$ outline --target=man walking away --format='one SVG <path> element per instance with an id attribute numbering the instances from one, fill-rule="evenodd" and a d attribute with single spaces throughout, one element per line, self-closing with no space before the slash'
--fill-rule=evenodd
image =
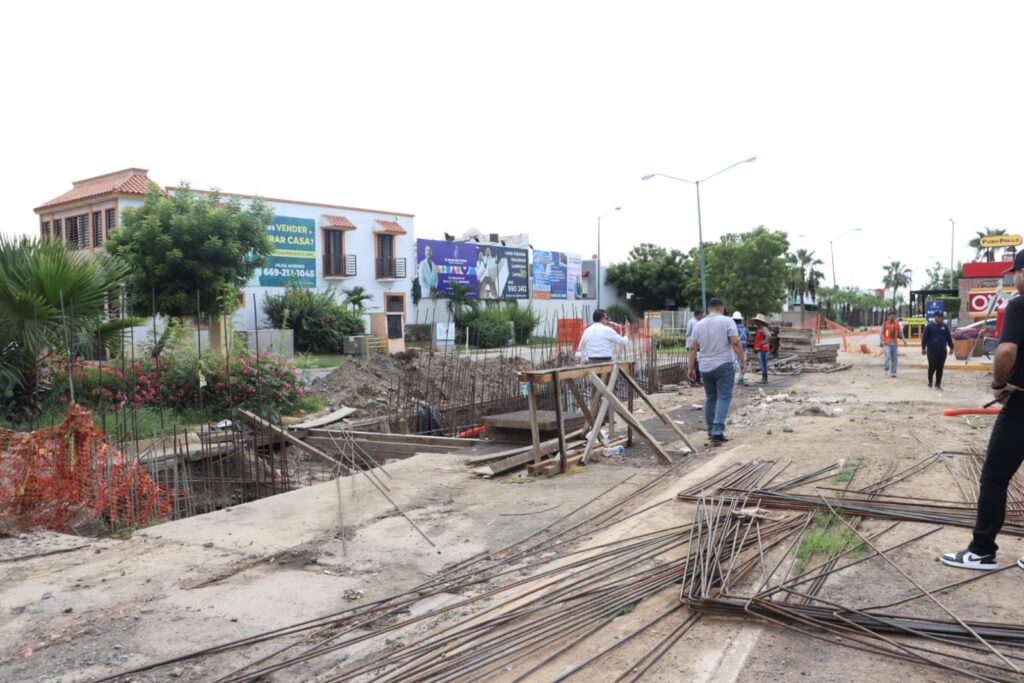
<path id="1" fill-rule="evenodd" d="M 888 376 L 895 378 L 897 374 L 898 350 L 898 343 L 901 342 L 906 346 L 906 341 L 902 339 L 901 328 L 900 324 L 896 318 L 895 312 L 890 312 L 882 328 L 880 335 L 880 345 L 884 350 L 885 354 L 884 365 L 884 373 Z"/>
<path id="2" fill-rule="evenodd" d="M 597 309 L 593 314 L 593 324 L 587 327 L 582 336 L 575 355 L 577 360 L 584 363 L 590 363 L 611 362 L 615 345 L 622 346 L 628 345 L 628 322 L 625 331 L 625 336 L 620 336 L 608 324 L 607 315 L 603 309 Z"/>
<path id="3" fill-rule="evenodd" d="M 1006 305 L 1003 328 L 993 362 L 992 373 L 992 388 L 996 398 L 1004 405 L 994 424 L 981 474 L 977 513 L 972 541 L 966 550 L 943 554 L 940 558 L 943 563 L 956 567 L 985 570 L 997 569 L 996 554 L 998 547 L 995 541 L 1005 519 L 1008 485 L 1024 459 L 1024 393 L 1018 390 L 1024 386 L 1024 355 L 1019 352 L 1024 339 L 1024 296 L 1017 296 Z M 1016 255 L 1013 265 L 1007 272 L 1012 272 L 1014 285 L 1020 294 L 1024 294 L 1024 251 Z M 1020 557 L 1016 563 L 1024 570 L 1024 557 Z"/>
<path id="4" fill-rule="evenodd" d="M 942 312 L 936 312 L 933 321 L 927 324 L 922 335 L 922 354 L 927 356 L 928 364 L 928 387 L 932 388 L 934 376 L 936 390 L 941 390 L 943 373 L 947 355 L 947 345 L 950 352 L 954 350 L 954 346 L 950 330 L 944 322 L 944 316 Z"/>
<path id="5" fill-rule="evenodd" d="M 746 371 L 746 360 L 742 352 L 735 323 L 732 319 L 724 316 L 724 303 L 716 298 L 708 303 L 708 316 L 695 325 L 688 353 L 689 379 L 694 382 L 696 374 L 695 367 L 699 362 L 705 391 L 705 416 L 711 444 L 717 446 L 728 441 L 724 433 L 726 420 L 732 396 L 735 377 L 733 365 L 733 355 L 738 359 L 741 373 Z"/>
<path id="6" fill-rule="evenodd" d="M 754 337 L 753 347 L 759 361 L 761 372 L 761 384 L 768 384 L 768 354 L 770 350 L 770 332 L 768 324 L 763 314 L 757 314 L 754 319 L 755 324 L 757 329 Z"/>
<path id="7" fill-rule="evenodd" d="M 686 338 L 686 346 L 688 350 L 691 347 L 693 331 L 697 323 L 703 319 L 703 310 L 697 307 L 693 312 L 693 316 L 687 321 Z M 694 369 L 694 374 L 696 379 L 690 379 L 691 385 L 698 385 L 702 382 L 700 370 L 696 365 L 696 361 L 691 361 L 690 367 Z"/>
<path id="8" fill-rule="evenodd" d="M 749 332 L 743 321 L 743 317 L 741 311 L 735 311 L 732 316 L 737 328 L 738 336 L 743 353 L 744 358 L 746 357 L 748 344 Z M 741 385 L 745 385 L 745 373 L 738 368 L 738 362 L 733 365 L 739 372 L 737 383 Z"/>

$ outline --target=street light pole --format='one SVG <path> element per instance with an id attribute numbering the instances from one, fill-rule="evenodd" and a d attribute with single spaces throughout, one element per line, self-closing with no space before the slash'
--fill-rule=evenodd
<path id="1" fill-rule="evenodd" d="M 621 210 L 621 206 L 617 206 L 603 214 L 598 216 L 597 221 L 597 271 L 595 279 L 596 287 L 597 291 L 596 295 L 597 309 L 601 308 L 601 245 L 601 219 L 613 213 Z"/>
<path id="2" fill-rule="evenodd" d="M 951 217 L 949 220 L 951 224 L 951 246 L 950 269 L 950 288 L 953 289 L 954 271 L 954 263 L 955 241 L 955 221 Z"/>
<path id="3" fill-rule="evenodd" d="M 838 294 L 838 289 L 835 266 L 834 251 L 834 242 L 851 233 L 861 231 L 861 228 L 854 228 L 845 232 L 839 236 L 829 241 L 830 247 L 830 255 L 832 267 L 833 283 L 833 304 Z"/>
<path id="4" fill-rule="evenodd" d="M 698 221 L 699 255 L 699 263 L 701 282 L 701 299 L 703 310 L 707 311 L 707 302 L 705 268 L 704 245 L 702 234 L 702 220 L 699 188 L 700 184 L 741 164 L 757 161 L 755 156 L 730 165 L 700 180 L 691 180 L 660 173 L 647 174 L 641 178 L 644 182 L 655 177 L 661 177 L 682 182 L 693 184 L 696 190 Z"/>

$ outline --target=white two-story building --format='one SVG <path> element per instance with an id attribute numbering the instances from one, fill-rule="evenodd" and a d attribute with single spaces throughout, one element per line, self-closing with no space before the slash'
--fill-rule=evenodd
<path id="1" fill-rule="evenodd" d="M 253 329 L 255 315 L 263 326 L 262 305 L 266 295 L 280 293 L 288 282 L 320 290 L 335 286 L 342 299 L 341 290 L 361 286 L 373 297 L 368 303 L 367 330 L 396 340 L 402 337 L 404 324 L 412 309 L 410 268 L 416 256 L 413 214 L 289 199 L 263 198 L 274 212 L 273 222 L 267 229 L 276 250 L 245 289 L 244 305 L 235 316 L 235 328 Z M 82 250 L 98 250 L 120 224 L 125 209 L 141 204 L 151 180 L 146 169 L 132 168 L 74 182 L 72 189 L 37 207 L 40 235 L 63 241 Z M 220 191 L 221 196 L 237 198 L 244 204 L 254 197 Z"/>

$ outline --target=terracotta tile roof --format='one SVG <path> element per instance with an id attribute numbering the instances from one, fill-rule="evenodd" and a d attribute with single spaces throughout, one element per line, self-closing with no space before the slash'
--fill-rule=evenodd
<path id="1" fill-rule="evenodd" d="M 376 220 L 375 222 L 380 226 L 380 230 L 377 232 L 382 232 L 397 235 L 406 235 L 407 231 L 398 223 L 393 221 Z"/>
<path id="2" fill-rule="evenodd" d="M 352 223 L 349 219 L 343 216 L 329 215 L 324 214 L 322 216 L 328 227 L 344 230 L 356 230 L 356 225 Z"/>
<path id="3" fill-rule="evenodd" d="M 127 194 L 144 195 L 150 182 L 146 169 L 130 168 L 95 177 L 73 182 L 73 189 L 37 207 L 37 211 L 44 208 L 65 204 L 106 194 Z"/>

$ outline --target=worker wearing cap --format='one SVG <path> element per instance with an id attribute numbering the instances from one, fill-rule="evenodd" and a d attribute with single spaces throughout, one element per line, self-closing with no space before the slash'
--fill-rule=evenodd
<path id="1" fill-rule="evenodd" d="M 736 325 L 740 343 L 744 357 L 746 357 L 749 334 L 749 329 L 745 326 L 742 312 L 736 311 L 731 315 Z M 737 377 L 737 384 L 742 385 L 746 385 L 744 369 L 740 368 L 738 360 L 734 362 L 734 368 L 738 374 Z"/>
<path id="2" fill-rule="evenodd" d="M 1024 296 L 1017 296 L 1008 303 L 1005 311 L 1004 324 L 994 358 L 992 370 L 994 395 L 1004 406 L 994 423 L 981 473 L 977 515 L 971 543 L 966 550 L 943 554 L 940 558 L 943 563 L 956 567 L 984 570 L 996 569 L 997 536 L 1005 520 L 1008 485 L 1024 460 L 1024 392 L 1018 391 L 1024 384 L 1024 355 L 1018 351 L 1024 340 Z M 1019 293 L 1024 295 L 1024 251 L 1016 255 L 1012 266 L 1006 273 L 1013 273 L 1013 283 Z M 1017 565 L 1024 569 L 1024 556 L 1017 560 Z"/>
<path id="3" fill-rule="evenodd" d="M 949 328 L 944 322 L 944 313 L 938 310 L 934 315 L 933 321 L 928 323 L 924 329 L 922 336 L 922 354 L 927 356 L 928 364 L 928 387 L 932 388 L 934 379 L 934 387 L 941 391 L 944 367 L 947 356 L 947 347 L 953 352 L 954 346 Z"/>

